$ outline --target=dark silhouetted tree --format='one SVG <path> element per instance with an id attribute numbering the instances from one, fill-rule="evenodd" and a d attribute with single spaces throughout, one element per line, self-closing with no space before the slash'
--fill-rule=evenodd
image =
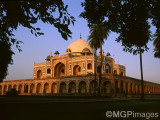
<path id="1" fill-rule="evenodd" d="M 23 42 L 16 40 L 15 35 L 12 33 L 19 27 L 17 26 L 22 26 L 27 28 L 30 29 L 31 33 L 35 35 L 36 37 L 40 35 L 41 35 L 45 34 L 41 32 L 39 28 L 34 27 L 34 24 L 39 20 L 43 21 L 42 22 L 50 24 L 54 26 L 65 40 L 67 40 L 69 36 L 70 38 L 72 33 L 68 27 L 70 23 L 74 24 L 75 18 L 69 14 L 67 10 L 67 5 L 64 5 L 63 1 L 61 0 L 44 0 L 38 1 L 40 0 L 29 1 L 31 0 L 19 1 L 21 0 L 15 1 L 3 0 L 1 1 L 0 2 L 0 40 L 1 42 L 5 41 L 4 45 L 5 44 L 8 44 L 8 46 L 15 44 L 19 51 L 21 51 L 21 48 L 19 44 Z M 0 71 L 6 73 L 7 68 L 0 68 L 1 69 Z M 4 75 L 0 77 L 1 80 L 5 78 L 6 74 L 4 74 Z M 8 53 L 7 55 L 11 55 L 7 57 L 12 58 L 12 56 L 13 55 Z M 2 66 L 3 62 L 2 58 L 0 61 L 2 61 L 0 64 Z M 7 67 L 9 65 L 5 65 L 2 67 Z M 3 52 L 3 47 L 0 46 L 2 48 L 0 48 Z M 10 63 L 9 61 L 8 64 Z"/>

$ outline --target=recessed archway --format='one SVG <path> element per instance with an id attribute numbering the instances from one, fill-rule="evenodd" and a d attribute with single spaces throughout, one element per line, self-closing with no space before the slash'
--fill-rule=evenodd
<path id="1" fill-rule="evenodd" d="M 118 86 L 119 82 L 118 84 L 118 80 L 116 80 L 115 83 L 115 92 L 118 93 L 120 92 L 120 88 Z"/>
<path id="2" fill-rule="evenodd" d="M 43 71 L 39 70 L 37 72 L 37 77 L 38 79 L 42 79 L 42 72 Z"/>
<path id="3" fill-rule="evenodd" d="M 79 92 L 82 93 L 86 93 L 86 82 L 82 81 L 79 83 Z"/>
<path id="4" fill-rule="evenodd" d="M 22 87 L 21 83 L 18 87 L 18 92 L 21 93 L 22 93 Z"/>
<path id="5" fill-rule="evenodd" d="M 75 65 L 73 68 L 73 75 L 75 76 L 79 75 L 81 71 L 81 67 L 79 65 Z"/>
<path id="6" fill-rule="evenodd" d="M 74 83 L 73 81 L 69 83 L 69 93 L 75 93 L 76 91 L 76 86 L 75 81 Z"/>
<path id="7" fill-rule="evenodd" d="M 26 83 L 24 86 L 24 93 L 28 93 L 28 85 Z"/>
<path id="8" fill-rule="evenodd" d="M 2 86 L 0 84 L 0 94 L 2 94 Z"/>
<path id="9" fill-rule="evenodd" d="M 101 67 L 99 65 L 97 68 L 97 73 L 100 73 L 101 69 Z"/>
<path id="10" fill-rule="evenodd" d="M 8 87 L 8 91 L 11 91 L 12 87 L 10 84 Z"/>
<path id="11" fill-rule="evenodd" d="M 57 83 L 52 83 L 51 88 L 51 93 L 57 93 Z"/>
<path id="12" fill-rule="evenodd" d="M 88 63 L 87 68 L 88 70 L 92 70 L 92 64 L 90 63 Z"/>
<path id="13" fill-rule="evenodd" d="M 36 86 L 32 83 L 30 86 L 30 93 L 34 93 L 35 87 Z"/>
<path id="14" fill-rule="evenodd" d="M 7 92 L 7 85 L 4 85 L 3 92 Z"/>
<path id="15" fill-rule="evenodd" d="M 106 67 L 106 73 L 111 73 L 111 67 L 107 62 Z"/>
<path id="16" fill-rule="evenodd" d="M 109 81 L 105 81 L 104 83 L 103 81 L 103 92 L 106 93 L 110 93 L 111 91 L 111 85 Z"/>
<path id="17" fill-rule="evenodd" d="M 49 93 L 49 85 L 50 84 L 46 83 L 44 85 L 44 93 Z"/>
<path id="18" fill-rule="evenodd" d="M 13 88 L 17 90 L 17 85 L 14 85 Z"/>
<path id="19" fill-rule="evenodd" d="M 94 91 L 97 92 L 98 86 L 98 85 L 97 81 L 93 80 L 90 82 L 89 88 L 89 92 L 92 93 L 94 93 Z"/>
<path id="20" fill-rule="evenodd" d="M 37 85 L 36 93 L 42 93 L 42 86 L 39 82 Z"/>
<path id="21" fill-rule="evenodd" d="M 64 82 L 60 83 L 60 93 L 66 93 L 66 84 L 67 83 Z"/>
<path id="22" fill-rule="evenodd" d="M 65 76 L 65 65 L 63 63 L 59 62 L 58 65 L 57 63 L 54 69 L 54 77 L 58 77 Z"/>

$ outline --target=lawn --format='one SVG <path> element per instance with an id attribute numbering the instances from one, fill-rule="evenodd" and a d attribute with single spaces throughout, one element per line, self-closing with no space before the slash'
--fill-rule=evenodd
<path id="1" fill-rule="evenodd" d="M 73 97 L 69 98 L 61 97 L 57 98 L 51 97 L 29 97 L 26 96 L 22 97 L 11 98 L 5 97 L 0 97 L 0 118 L 4 118 L 0 120 L 105 120 L 109 119 L 106 116 L 106 111 L 128 111 L 126 110 L 137 112 L 158 112 L 160 115 L 160 100 L 147 100 L 143 101 L 137 100 L 127 100 L 111 101 L 110 99 L 102 98 L 97 98 L 100 99 L 106 99 L 106 101 L 100 102 L 92 101 L 91 102 L 92 98 L 82 98 L 86 100 L 77 100 L 81 98 L 79 98 L 74 99 Z M 148 120 L 160 120 L 159 118 L 152 118 Z M 143 120 L 142 118 L 138 118 L 141 120 Z M 130 119 L 128 120 L 132 119 L 134 118 L 128 118 Z M 139 120 L 137 118 L 134 120 Z"/>

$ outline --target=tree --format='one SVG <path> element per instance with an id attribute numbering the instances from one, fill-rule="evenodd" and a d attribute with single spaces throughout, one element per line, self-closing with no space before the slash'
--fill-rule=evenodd
<path id="1" fill-rule="evenodd" d="M 113 17 L 115 16 L 118 17 L 118 15 L 114 15 L 118 13 L 115 8 L 118 8 L 115 6 L 120 6 L 120 2 L 119 1 L 105 0 L 84 0 L 86 1 L 81 3 L 82 7 L 84 7 L 84 11 L 80 14 L 80 18 L 81 17 L 87 20 L 89 28 L 90 28 L 90 37 L 93 37 L 88 39 L 98 41 L 93 43 L 95 43 L 99 42 L 100 47 L 101 63 L 100 67 L 101 67 L 99 79 L 99 96 L 101 93 L 101 78 L 103 57 L 102 56 L 102 44 L 104 41 L 105 38 L 106 40 L 109 34 L 110 30 L 115 30 L 115 32 L 118 28 L 117 23 L 116 24 L 118 18 Z"/>
<path id="2" fill-rule="evenodd" d="M 159 58 L 160 58 L 160 30 L 158 28 L 156 32 L 154 35 L 154 43 L 153 43 L 155 47 L 154 51 L 155 53 L 154 52 L 154 57 Z"/>
<path id="3" fill-rule="evenodd" d="M 95 78 L 94 85 L 94 95 L 96 95 L 96 86 L 97 80 L 96 82 L 97 76 L 97 49 L 100 48 L 100 44 L 98 40 L 96 40 L 96 35 L 95 37 L 96 33 L 93 32 L 96 32 L 92 29 L 90 29 L 90 35 L 88 36 L 88 40 L 90 45 L 94 50 L 94 57 L 95 55 L 94 62 L 94 74 Z"/>
<path id="4" fill-rule="evenodd" d="M 20 25 L 29 29 L 30 29 L 31 33 L 35 35 L 36 37 L 40 35 L 41 35 L 45 34 L 41 32 L 39 28 L 34 27 L 34 24 L 39 20 L 40 20 L 45 23 L 48 23 L 54 26 L 65 40 L 67 40 L 69 36 L 70 38 L 72 33 L 68 27 L 70 23 L 74 24 L 75 19 L 67 11 L 67 5 L 64 5 L 63 1 L 61 0 L 50 0 L 44 1 L 46 0 L 37 1 L 39 0 L 31 1 L 27 0 L 23 1 L 11 1 L 7 0 L 9 1 L 0 1 L 0 41 L 5 41 L 5 44 L 8 44 L 8 46 L 16 45 L 16 46 L 20 52 L 21 48 L 19 44 L 23 42 L 16 40 L 15 36 L 13 33 Z M 6 73 L 7 68 L 0 68 L 0 72 Z M 6 75 L 5 73 L 5 76 L 0 76 L 1 80 L 5 78 Z M 12 54 L 8 54 L 9 56 L 7 56 L 12 58 L 12 55 Z M 0 64 L 3 64 L 2 61 Z M 8 65 L 7 66 L 3 66 L 3 67 L 7 67 Z M 10 62 L 7 63 L 10 64 Z"/>
<path id="5" fill-rule="evenodd" d="M 11 45 L 6 42 L 8 41 L 0 41 L 0 82 L 2 82 L 2 78 L 4 78 L 7 74 L 7 72 L 8 64 L 12 64 L 13 60 L 12 61 L 12 56 L 14 53 L 11 49 Z"/>

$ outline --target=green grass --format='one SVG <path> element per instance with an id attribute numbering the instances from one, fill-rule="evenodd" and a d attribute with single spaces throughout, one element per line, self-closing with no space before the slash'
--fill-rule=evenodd
<path id="1" fill-rule="evenodd" d="M 146 101 L 134 100 L 115 101 L 97 102 L 78 102 L 80 101 L 74 102 L 67 102 L 75 99 L 72 97 L 68 98 L 62 97 L 57 98 L 53 97 L 39 97 L 41 96 L 33 97 L 34 96 L 26 97 L 28 96 L 25 96 L 21 97 L 12 98 L 4 97 L 0 97 L 0 118 L 4 118 L 0 120 L 53 120 L 107 120 L 107 119 L 106 115 L 105 117 L 106 111 L 125 111 L 130 110 L 128 111 L 143 112 L 159 112 L 160 115 L 160 100 L 144 100 Z M 82 97 L 81 99 L 87 99 L 85 100 L 92 99 L 93 98 L 86 98 Z M 61 102 L 57 102 L 57 99 L 61 99 Z M 137 118 L 134 120 L 138 120 Z M 75 98 L 77 99 L 81 98 L 79 97 L 80 98 Z M 105 98 L 100 98 L 103 99 Z M 153 119 L 148 119 L 151 120 Z"/>

